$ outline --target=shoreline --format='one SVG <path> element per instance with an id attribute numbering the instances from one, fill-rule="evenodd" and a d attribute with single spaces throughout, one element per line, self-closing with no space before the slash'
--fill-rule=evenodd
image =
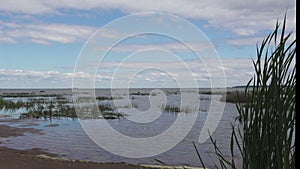
<path id="1" fill-rule="evenodd" d="M 20 169 L 18 168 L 27 169 L 53 169 L 51 168 L 62 169 L 70 168 L 75 169 L 92 169 L 96 168 L 111 169 L 138 169 L 143 168 L 147 169 L 150 167 L 143 167 L 136 165 L 125 163 L 119 162 L 121 163 L 112 163 L 114 162 L 109 163 L 105 162 L 106 163 L 101 163 L 89 161 L 78 160 L 74 160 L 62 158 L 55 154 L 49 153 L 42 149 L 36 148 L 24 150 L 20 150 L 6 147 L 1 145 L 0 141 L 0 169 Z M 31 128 L 24 128 L 14 127 L 4 124 L 0 124 L 0 138 L 8 138 L 20 136 L 24 136 L 24 133 L 43 134 L 42 130 Z"/>
<path id="2" fill-rule="evenodd" d="M 166 166 L 147 164 L 132 164 L 124 162 L 96 162 L 80 160 L 74 160 L 62 158 L 59 157 L 55 154 L 48 153 L 43 150 L 38 148 L 23 150 L 19 150 L 6 147 L 0 145 L 0 169 L 54 169 L 52 168 L 59 169 L 117 169 L 179 169 L 183 168 L 183 166 Z M 196 167 L 184 166 L 187 169 L 201 169 L 203 168 Z"/>
<path id="3" fill-rule="evenodd" d="M 60 158 L 53 154 L 48 153 L 38 148 L 26 150 L 18 150 L 0 146 L 0 169 L 21 169 L 19 168 L 26 169 L 65 169 L 69 168 L 76 169 L 94 169 L 98 168 L 105 169 L 150 169 L 150 167 L 145 167 L 121 162 L 119 163 L 108 162 L 102 163 L 88 161 L 74 160 Z"/>
<path id="4" fill-rule="evenodd" d="M 52 168 L 59 169 L 97 169 L 101 168 L 102 169 L 167 169 L 171 168 L 174 169 L 178 168 L 182 168 L 182 166 L 166 166 L 147 164 L 132 164 L 124 162 L 97 162 L 81 160 L 75 160 L 63 158 L 56 154 L 50 153 L 43 149 L 37 148 L 22 150 L 15 149 L 2 146 L 0 141 L 0 169 L 54 169 Z M 10 126 L 6 124 L 0 124 L 0 138 L 10 138 L 15 137 L 22 136 L 26 133 L 40 134 L 44 134 L 42 130 L 33 128 L 22 128 Z M 185 168 L 190 169 L 201 169 L 197 167 L 184 166 Z"/>

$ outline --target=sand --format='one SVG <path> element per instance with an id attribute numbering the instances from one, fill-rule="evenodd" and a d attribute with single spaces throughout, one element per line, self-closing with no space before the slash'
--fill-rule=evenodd
<path id="1" fill-rule="evenodd" d="M 147 168 L 141 166 L 133 165 L 125 163 L 105 163 L 87 162 L 75 160 L 62 159 L 53 157 L 54 156 L 49 154 L 38 149 L 24 150 L 17 150 L 4 147 L 0 147 L 0 169 L 136 169 Z"/>

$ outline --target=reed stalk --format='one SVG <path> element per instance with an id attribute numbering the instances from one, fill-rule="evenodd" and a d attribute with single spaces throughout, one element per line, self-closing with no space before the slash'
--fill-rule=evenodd
<path id="1" fill-rule="evenodd" d="M 232 131 L 230 145 L 231 157 L 225 156 L 219 148 L 215 140 L 210 137 L 219 160 L 219 166 L 216 168 L 226 168 L 261 169 L 295 169 L 295 132 L 296 112 L 295 108 L 296 100 L 296 68 L 295 64 L 296 54 L 296 39 L 292 39 L 291 33 L 285 34 L 286 20 L 285 16 L 282 26 L 277 22 L 274 31 L 265 38 L 257 48 L 257 60 L 253 62 L 255 73 L 253 78 L 249 81 L 245 90 L 245 95 L 247 95 L 247 103 L 237 103 L 238 116 L 235 122 L 232 126 Z M 242 166 L 237 166 L 237 156 L 242 157 Z M 237 154 L 234 148 L 239 150 Z"/>

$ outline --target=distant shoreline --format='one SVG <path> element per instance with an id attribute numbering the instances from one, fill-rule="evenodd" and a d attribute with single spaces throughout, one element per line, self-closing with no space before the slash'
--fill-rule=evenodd
<path id="1" fill-rule="evenodd" d="M 66 90 L 79 89 L 79 88 L 75 88 L 69 87 L 63 88 L 65 87 L 54 88 L 48 87 L 50 88 L 44 87 L 38 88 L 40 87 L 34 88 L 21 88 L 15 87 L 17 88 L 11 87 L 13 88 L 0 88 L 0 90 Z M 226 88 L 218 87 L 214 88 L 204 87 L 200 87 L 197 89 L 233 89 L 244 88 L 247 86 L 232 86 L 230 87 L 224 87 Z M 130 89 L 179 89 L 181 88 L 160 87 L 154 88 L 156 87 L 134 87 L 136 88 L 131 87 Z M 112 88 L 101 88 L 97 87 L 99 88 L 80 88 L 81 89 L 95 89 L 99 90 L 103 89 L 104 90 L 108 90 Z M 116 89 L 128 89 L 126 88 L 113 88 Z M 193 88 L 182 88 L 185 89 L 195 89 Z"/>

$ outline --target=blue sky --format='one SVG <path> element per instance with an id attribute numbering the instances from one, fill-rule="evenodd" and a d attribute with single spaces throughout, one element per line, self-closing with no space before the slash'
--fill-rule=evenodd
<path id="1" fill-rule="evenodd" d="M 226 86 L 242 85 L 246 83 L 252 75 L 251 59 L 255 58 L 255 45 L 263 39 L 273 28 L 277 19 L 282 20 L 284 13 L 288 11 L 287 15 L 288 31 L 295 31 L 295 1 L 291 0 L 284 1 L 272 0 L 243 1 L 225 0 L 200 1 L 196 0 L 185 1 L 181 0 L 165 1 L 154 0 L 150 1 L 135 1 L 129 0 L 125 1 L 81 0 L 56 0 L 50 1 L 42 0 L 0 1 L 0 88 L 30 88 L 41 87 L 54 88 L 58 87 L 71 88 L 74 68 L 80 51 L 85 43 L 96 30 L 121 17 L 142 12 L 161 12 L 175 15 L 192 23 L 207 36 L 219 55 L 222 66 L 216 64 L 215 58 L 208 59 L 205 63 L 206 70 L 200 70 L 204 63 L 196 63 L 191 54 L 182 49 L 176 42 L 162 36 L 146 35 L 128 39 L 114 49 L 107 55 L 102 67 L 98 67 L 95 83 L 97 87 L 110 87 L 112 77 L 118 63 L 137 50 L 145 48 L 161 48 L 168 51 L 172 51 L 180 57 L 190 68 L 200 87 L 210 87 L 208 78 L 223 78 L 214 73 L 208 77 L 207 72 L 220 70 L 225 73 Z M 132 83 L 136 82 L 136 86 L 152 87 L 156 85 L 159 87 L 170 86 L 162 79 L 187 77 L 175 63 L 168 62 L 171 72 L 167 75 L 156 70 L 140 72 L 138 76 L 132 78 Z M 147 65 L 150 54 L 157 65 L 164 64 L 161 60 L 167 52 L 155 52 L 144 52 L 137 53 L 138 57 L 137 63 L 133 62 L 127 63 L 127 67 L 133 67 L 137 65 Z M 124 24 L 118 27 L 108 27 L 99 37 L 117 40 L 126 29 L 132 29 L 131 25 Z M 79 72 L 81 78 L 89 77 L 88 72 Z M 190 31 L 181 30 L 188 36 Z M 129 73 L 125 71 L 123 74 L 124 78 Z M 126 78 L 118 81 L 121 85 Z M 166 29 L 163 24 L 161 29 Z M 146 25 L 140 23 L 140 27 Z"/>

